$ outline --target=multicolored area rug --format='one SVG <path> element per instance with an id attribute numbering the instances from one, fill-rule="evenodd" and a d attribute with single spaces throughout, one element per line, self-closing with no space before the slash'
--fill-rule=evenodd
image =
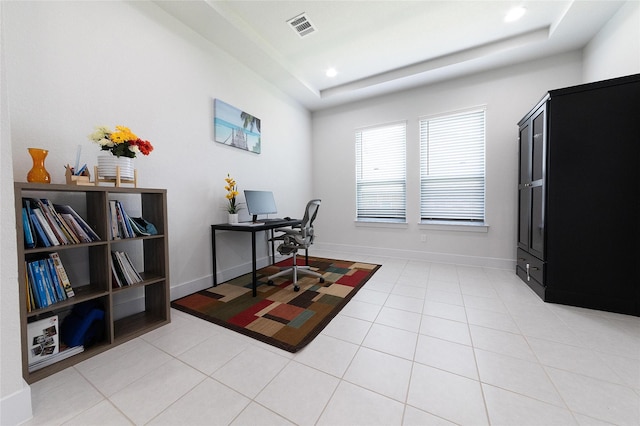
<path id="1" fill-rule="evenodd" d="M 298 274 L 299 292 L 293 290 L 292 276 L 288 275 L 274 279 L 274 286 L 267 285 L 267 277 L 278 272 L 282 268 L 293 265 L 292 258 L 258 270 L 257 297 L 252 297 L 251 273 L 173 301 L 170 306 L 182 311 L 291 352 L 296 352 L 312 341 L 332 319 L 364 285 L 381 265 L 341 260 L 335 260 L 309 256 L 309 264 L 314 270 L 324 275 L 325 283 L 320 283 L 318 278 Z M 298 258 L 298 265 L 304 264 L 304 255 Z"/>

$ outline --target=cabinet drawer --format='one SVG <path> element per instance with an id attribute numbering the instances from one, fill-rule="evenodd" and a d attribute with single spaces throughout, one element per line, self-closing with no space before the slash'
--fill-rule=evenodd
<path id="1" fill-rule="evenodd" d="M 517 249 L 517 263 L 518 275 L 526 281 L 533 279 L 544 286 L 544 262 L 521 249 Z"/>

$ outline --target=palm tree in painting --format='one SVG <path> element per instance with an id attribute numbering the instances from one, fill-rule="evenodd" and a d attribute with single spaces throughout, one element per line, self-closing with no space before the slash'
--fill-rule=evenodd
<path id="1" fill-rule="evenodd" d="M 251 126 L 250 131 L 253 132 L 256 127 L 259 134 L 261 130 L 260 127 L 260 119 L 257 118 L 245 112 L 242 112 L 240 116 L 242 121 L 243 121 L 243 128 L 246 129 L 250 126 Z"/>

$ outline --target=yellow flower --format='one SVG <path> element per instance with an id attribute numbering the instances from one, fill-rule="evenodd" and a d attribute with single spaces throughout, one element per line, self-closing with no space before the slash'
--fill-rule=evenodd
<path id="1" fill-rule="evenodd" d="M 139 138 L 128 128 L 124 126 L 116 126 L 116 131 L 110 135 L 111 141 L 117 144 L 129 141 L 134 141 Z"/>
<path id="2" fill-rule="evenodd" d="M 226 206 L 226 210 L 230 213 L 237 213 L 241 208 L 239 203 L 236 203 L 236 197 L 240 194 L 237 190 L 237 184 L 235 180 L 228 174 L 224 181 L 228 184 L 224 187 L 227 192 L 225 196 L 228 201 L 228 205 Z"/>

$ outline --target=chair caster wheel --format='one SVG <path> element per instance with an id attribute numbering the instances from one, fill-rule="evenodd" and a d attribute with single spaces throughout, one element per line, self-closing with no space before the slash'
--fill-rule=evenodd
<path id="1" fill-rule="evenodd" d="M 325 281 L 325 279 L 324 278 L 320 278 L 319 281 L 320 283 L 324 283 Z"/>
<path id="2" fill-rule="evenodd" d="M 301 289 L 300 288 L 299 286 L 294 286 L 294 291 L 297 292 Z"/>
<path id="3" fill-rule="evenodd" d="M 266 283 L 270 286 L 273 286 L 274 284 L 273 280 L 270 280 Z"/>

